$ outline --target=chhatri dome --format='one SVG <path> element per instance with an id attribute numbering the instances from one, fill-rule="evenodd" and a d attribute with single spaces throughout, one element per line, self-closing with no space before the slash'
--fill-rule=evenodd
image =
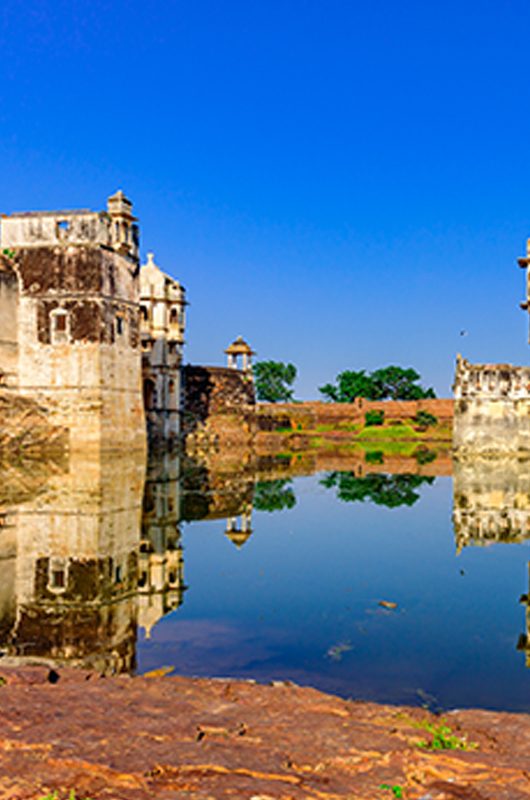
<path id="1" fill-rule="evenodd" d="M 245 340 L 239 335 L 236 340 L 224 351 L 227 355 L 228 359 L 228 367 L 236 369 L 238 368 L 238 357 L 242 356 L 242 370 L 249 370 L 251 367 L 251 362 L 252 356 L 256 354 Z"/>

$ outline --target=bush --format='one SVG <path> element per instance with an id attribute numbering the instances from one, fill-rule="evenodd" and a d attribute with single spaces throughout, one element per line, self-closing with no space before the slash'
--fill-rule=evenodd
<path id="1" fill-rule="evenodd" d="M 365 415 L 365 426 L 381 426 L 384 422 L 384 410 L 368 410 Z"/>
<path id="2" fill-rule="evenodd" d="M 436 425 L 439 422 L 436 416 L 430 413 L 420 409 L 412 420 L 420 427 L 425 428 Z"/>
<path id="3" fill-rule="evenodd" d="M 415 459 L 416 458 L 418 465 L 425 465 L 430 463 L 434 461 L 437 457 L 436 451 L 431 450 L 427 448 L 422 447 L 417 449 L 414 454 Z"/>
<path id="4" fill-rule="evenodd" d="M 365 462 L 369 464 L 384 464 L 384 452 L 375 450 L 377 451 L 367 451 L 365 454 Z"/>

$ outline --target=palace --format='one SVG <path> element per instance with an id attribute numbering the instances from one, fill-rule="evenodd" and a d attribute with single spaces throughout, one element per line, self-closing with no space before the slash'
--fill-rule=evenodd
<path id="1" fill-rule="evenodd" d="M 180 377 L 185 319 L 185 291 L 181 285 L 158 268 L 151 253 L 144 267 L 139 263 L 139 228 L 129 200 L 120 191 L 108 198 L 106 211 L 96 212 L 87 210 L 17 213 L 0 217 L 0 389 L 4 395 L 24 399 L 29 414 L 33 408 L 46 416 L 55 436 L 62 430 L 71 451 L 146 450 L 146 428 L 153 441 L 171 442 L 180 431 Z"/>

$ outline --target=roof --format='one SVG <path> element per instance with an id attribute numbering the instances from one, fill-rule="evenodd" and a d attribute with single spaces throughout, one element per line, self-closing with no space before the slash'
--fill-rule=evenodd
<path id="1" fill-rule="evenodd" d="M 251 355 L 255 355 L 255 353 L 248 344 L 249 343 L 245 342 L 241 336 L 238 336 L 236 340 L 224 351 L 226 354 L 237 355 L 244 354 Z"/>
<path id="2" fill-rule="evenodd" d="M 242 531 L 236 530 L 227 532 L 225 534 L 238 549 L 242 547 L 250 537 L 252 532 L 250 529 L 246 531 Z"/>

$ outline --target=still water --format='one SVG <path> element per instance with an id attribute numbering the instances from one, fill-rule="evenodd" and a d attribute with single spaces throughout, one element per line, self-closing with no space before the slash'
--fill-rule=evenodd
<path id="1" fill-rule="evenodd" d="M 354 698 L 425 705 L 433 709 L 471 706 L 530 711 L 527 626 L 530 505 L 530 468 L 518 463 L 455 466 L 454 475 L 436 475 L 435 464 L 426 469 L 431 474 L 385 474 L 382 465 L 296 476 L 285 461 L 227 474 L 167 456 L 148 465 L 125 463 L 4 467 L 0 512 L 0 648 L 5 662 L 67 663 L 108 672 L 144 672 L 168 666 L 183 674 L 295 681 Z"/>

